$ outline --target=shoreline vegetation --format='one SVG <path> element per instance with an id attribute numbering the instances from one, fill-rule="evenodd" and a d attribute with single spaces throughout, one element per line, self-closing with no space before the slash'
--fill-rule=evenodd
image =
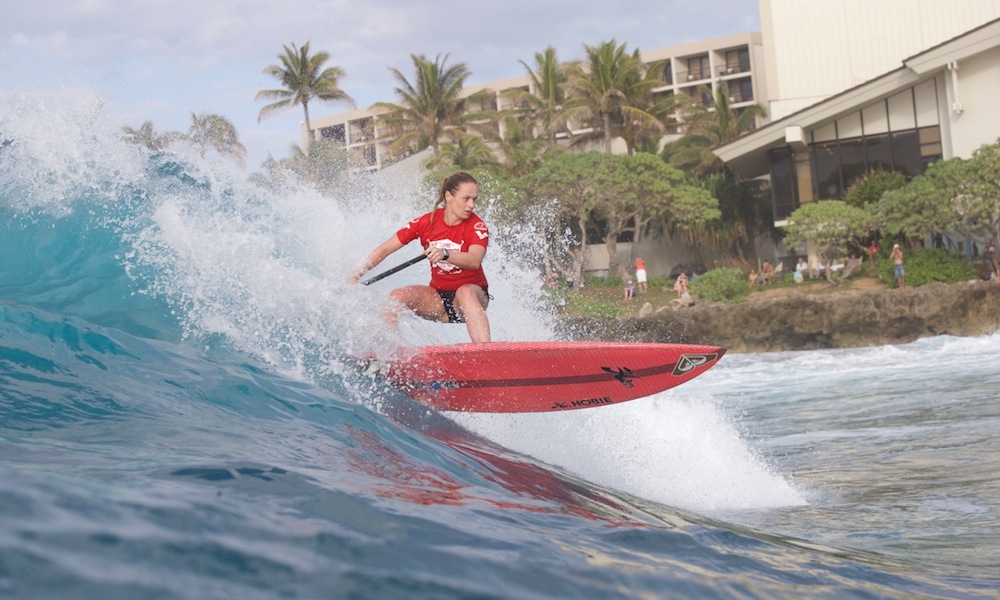
<path id="1" fill-rule="evenodd" d="M 949 284 L 937 283 L 900 289 L 887 288 L 874 277 L 862 277 L 834 285 L 822 280 L 753 290 L 742 303 L 732 304 L 691 297 L 683 300 L 666 285 L 650 285 L 648 293 L 626 301 L 620 288 L 586 286 L 577 293 L 585 302 L 620 308 L 617 314 L 591 314 L 568 305 L 561 311 L 560 326 L 563 333 L 572 339 L 589 340 L 709 344 L 727 347 L 732 353 L 750 353 L 845 348 L 909 343 L 921 338 L 942 335 L 966 337 L 986 335 L 1000 331 L 1000 285 L 995 281 L 969 281 Z"/>

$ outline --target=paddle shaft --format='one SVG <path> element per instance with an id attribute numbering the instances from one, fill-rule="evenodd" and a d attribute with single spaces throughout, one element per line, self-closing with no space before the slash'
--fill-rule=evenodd
<path id="1" fill-rule="evenodd" d="M 387 270 L 366 280 L 359 282 L 363 285 L 370 285 L 421 261 L 427 258 L 425 254 L 421 254 L 397 266 Z"/>

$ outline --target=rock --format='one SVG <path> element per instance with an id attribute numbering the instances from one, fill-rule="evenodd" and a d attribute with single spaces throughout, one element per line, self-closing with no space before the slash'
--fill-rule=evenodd
<path id="1" fill-rule="evenodd" d="M 643 318 L 648 316 L 653 312 L 653 308 L 651 303 L 647 301 L 643 305 L 640 309 L 638 315 L 639 318 Z"/>
<path id="2" fill-rule="evenodd" d="M 978 336 L 1000 331 L 1000 285 L 988 281 L 953 284 L 933 284 L 915 288 L 840 292 L 822 295 L 795 294 L 779 298 L 766 298 L 733 305 L 703 300 L 679 310 L 640 311 L 640 316 L 609 320 L 577 318 L 561 320 L 567 334 L 575 339 L 588 339 L 709 344 L 725 346 L 732 352 L 761 352 L 826 348 L 843 348 L 911 342 L 919 338 L 939 335 Z"/>

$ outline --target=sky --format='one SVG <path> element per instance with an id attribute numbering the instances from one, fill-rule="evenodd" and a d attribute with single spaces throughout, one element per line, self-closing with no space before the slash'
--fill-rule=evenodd
<path id="1" fill-rule="evenodd" d="M 53 91 L 95 90 L 122 124 L 136 128 L 150 120 L 157 132 L 188 130 L 192 113 L 219 114 L 233 122 L 248 153 L 248 167 L 256 170 L 267 157 L 289 157 L 293 145 L 301 145 L 302 106 L 258 121 L 259 111 L 267 102 L 253 100 L 259 90 L 279 88 L 281 83 L 262 72 L 277 63 L 285 45 L 310 43 L 310 50 L 329 52 L 328 66 L 340 66 L 346 73 L 340 85 L 361 109 L 379 101 L 394 102 L 397 83 L 389 68 L 396 68 L 410 81 L 414 80 L 411 55 L 448 56 L 448 64 L 465 63 L 471 72 L 467 86 L 526 74 L 520 61 L 534 66 L 534 55 L 552 45 L 561 61 L 584 58 L 584 45 L 595 46 L 612 39 L 642 51 L 760 29 L 757 0 L 503 0 L 496 2 L 441 0 L 270 0 L 0 0 L 0 93 L 42 94 Z M 352 110 L 350 104 L 313 101 L 309 106 L 311 118 Z"/>

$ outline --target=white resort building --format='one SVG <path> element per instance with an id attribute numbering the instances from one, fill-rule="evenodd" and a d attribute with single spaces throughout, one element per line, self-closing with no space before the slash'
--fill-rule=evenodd
<path id="1" fill-rule="evenodd" d="M 993 102 L 1000 96 L 1000 0 L 882 0 L 875 2 L 828 0 L 821 3 L 792 0 L 760 0 L 761 18 L 765 46 L 771 122 L 716 150 L 716 154 L 745 178 L 770 177 L 775 221 L 780 225 L 801 204 L 824 199 L 839 199 L 854 181 L 872 168 L 892 169 L 914 177 L 935 160 L 970 156 L 975 149 L 1000 138 L 1000 117 Z"/>
<path id="2" fill-rule="evenodd" d="M 665 61 L 661 94 L 696 94 L 700 86 L 709 86 L 714 94 L 723 88 L 735 108 L 759 103 L 769 114 L 754 130 L 715 150 L 717 155 L 743 177 L 770 180 L 775 223 L 780 226 L 795 209 L 807 202 L 841 198 L 845 190 L 868 170 L 881 167 L 916 177 L 934 160 L 970 156 L 975 149 L 1000 139 L 1000 113 L 993 104 L 1000 95 L 1000 0 L 759 0 L 761 30 L 640 52 L 646 62 Z M 365 109 L 313 119 L 314 131 L 302 135 L 337 140 L 345 149 L 358 153 L 372 170 L 384 166 L 376 111 Z M 663 237 L 643 242 L 656 246 L 632 249 L 630 244 L 618 244 L 624 261 L 633 250 L 646 258 L 651 277 L 665 275 L 673 264 L 691 261 L 684 246 Z M 502 91 L 531 86 L 526 74 L 466 88 L 469 95 L 486 89 L 494 93 L 494 109 L 507 109 Z M 588 246 L 587 269 L 599 272 L 609 264 L 602 244 Z M 774 248 L 775 260 L 789 259 L 795 250 Z M 712 97 L 699 100 L 711 106 Z"/>

